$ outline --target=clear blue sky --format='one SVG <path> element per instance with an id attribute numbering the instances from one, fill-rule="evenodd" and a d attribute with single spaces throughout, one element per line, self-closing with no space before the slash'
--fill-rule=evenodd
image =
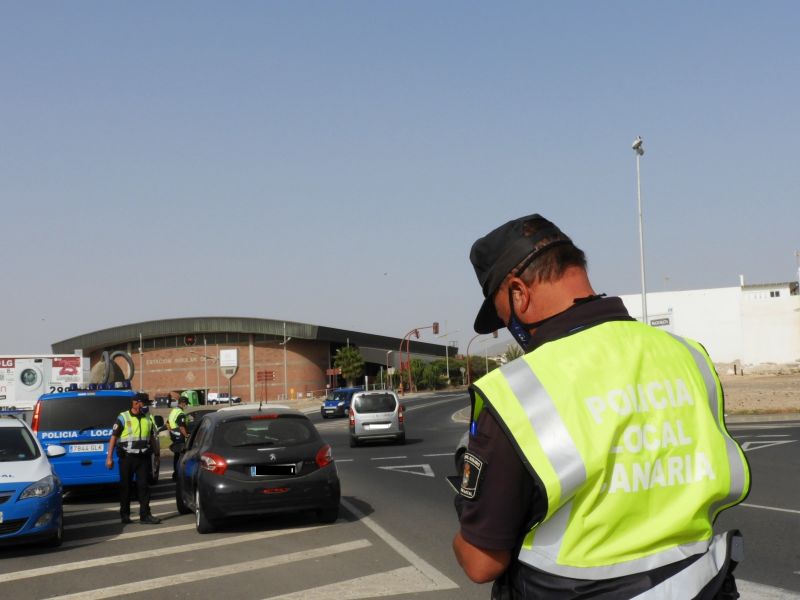
<path id="1" fill-rule="evenodd" d="M 0 191 L 2 272 L 0 354 L 49 352 L 51 343 L 78 334 L 142 320 L 189 316 L 246 316 L 291 320 L 401 337 L 410 329 L 439 320 L 465 349 L 482 295 L 467 257 L 473 240 L 509 219 L 538 211 L 555 222 L 588 253 L 594 287 L 611 295 L 640 291 L 634 155 L 630 146 L 637 134 L 645 139 L 642 175 L 648 291 L 735 286 L 741 273 L 748 283 L 787 281 L 796 278 L 800 197 L 797 140 L 800 127 L 800 4 L 793 2 L 339 2 L 84 2 L 0 2 Z"/>

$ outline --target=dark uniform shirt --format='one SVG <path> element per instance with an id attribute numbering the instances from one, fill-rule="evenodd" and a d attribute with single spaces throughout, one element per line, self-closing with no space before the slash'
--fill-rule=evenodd
<path id="1" fill-rule="evenodd" d="M 475 499 L 464 501 L 460 517 L 461 533 L 466 541 L 482 549 L 511 551 L 513 555 L 509 573 L 516 594 L 522 597 L 546 597 L 552 600 L 580 597 L 619 598 L 633 597 L 675 574 L 697 559 L 699 555 L 643 573 L 607 580 L 583 580 L 561 577 L 540 571 L 514 560 L 523 536 L 536 523 L 542 520 L 548 511 L 545 488 L 536 475 L 526 469 L 511 439 L 491 412 L 485 408 L 481 413 L 469 438 L 469 451 L 481 459 L 483 467 Z M 547 343 L 608 321 L 632 320 L 621 299 L 593 296 L 575 301 L 574 305 L 540 325 L 533 334 L 529 351 Z M 705 588 L 696 598 L 737 598 L 732 575 L 735 562 Z M 473 388 L 470 393 L 479 393 Z"/>

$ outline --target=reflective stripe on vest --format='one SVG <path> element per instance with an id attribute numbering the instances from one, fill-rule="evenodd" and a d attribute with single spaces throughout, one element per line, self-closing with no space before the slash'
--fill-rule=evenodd
<path id="1" fill-rule="evenodd" d="M 580 579 L 604 579 L 644 572 L 709 550 L 712 517 L 719 511 L 742 500 L 750 482 L 741 448 L 730 438 L 722 423 L 717 379 L 699 345 L 679 338 L 680 344 L 663 332 L 634 321 L 606 323 L 549 343 L 485 376 L 475 384 L 544 486 L 549 507 L 543 521 L 527 533 L 518 559 L 548 573 Z M 668 518 L 671 501 L 697 509 L 680 521 Z M 569 377 L 578 372 L 585 381 Z"/>
<path id="2" fill-rule="evenodd" d="M 134 454 L 138 454 L 147 451 L 150 445 L 151 427 L 152 422 L 149 414 L 133 420 L 129 411 L 125 411 L 119 415 L 123 419 L 124 425 L 123 430 L 119 439 L 121 446 L 127 453 Z"/>

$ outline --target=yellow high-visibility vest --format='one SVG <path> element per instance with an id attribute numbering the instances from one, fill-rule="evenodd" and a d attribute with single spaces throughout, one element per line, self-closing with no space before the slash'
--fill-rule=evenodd
<path id="1" fill-rule="evenodd" d="M 597 580 L 640 573 L 702 553 L 711 569 L 683 570 L 665 584 L 686 590 L 701 589 L 719 569 L 728 539 L 723 535 L 713 538 L 712 525 L 717 513 L 744 500 L 750 485 L 749 469 L 742 450 L 725 429 L 721 385 L 708 355 L 698 343 L 634 321 L 610 321 L 545 344 L 479 379 L 473 420 L 484 406 L 494 413 L 544 487 L 548 505 L 546 516 L 526 533 L 518 560 L 541 570 L 566 577 Z"/>
<path id="2" fill-rule="evenodd" d="M 119 418 L 124 424 L 119 440 L 120 447 L 126 452 L 132 454 L 137 454 L 147 451 L 150 447 L 150 440 L 153 429 L 153 423 L 150 415 L 140 415 L 139 418 L 133 418 L 129 410 L 120 413 Z"/>

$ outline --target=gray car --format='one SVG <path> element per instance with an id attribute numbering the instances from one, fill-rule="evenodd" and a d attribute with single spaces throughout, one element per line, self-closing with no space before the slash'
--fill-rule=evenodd
<path id="1" fill-rule="evenodd" d="M 354 447 L 364 440 L 393 440 L 400 444 L 405 444 L 404 407 L 400 403 L 396 394 L 392 391 L 357 392 L 353 397 L 349 411 L 350 446 Z"/>

